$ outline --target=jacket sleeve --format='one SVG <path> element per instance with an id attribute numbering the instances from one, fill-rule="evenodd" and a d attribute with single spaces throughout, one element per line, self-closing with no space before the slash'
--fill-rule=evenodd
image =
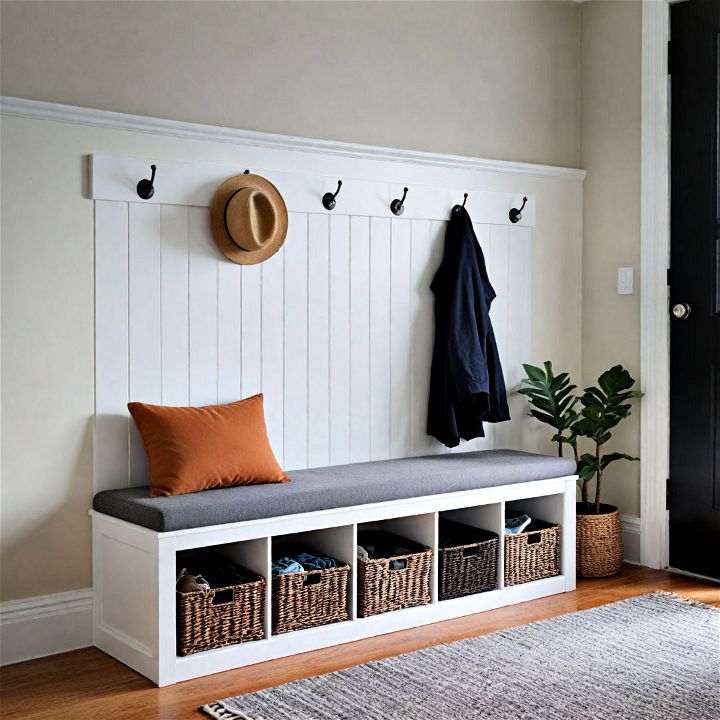
<path id="1" fill-rule="evenodd" d="M 484 329 L 486 325 L 484 304 L 478 294 L 477 273 L 477 265 L 474 259 L 461 255 L 452 295 L 452 310 L 450 316 L 448 362 L 451 375 L 459 399 L 464 400 L 471 396 L 489 393 L 489 380 Z"/>

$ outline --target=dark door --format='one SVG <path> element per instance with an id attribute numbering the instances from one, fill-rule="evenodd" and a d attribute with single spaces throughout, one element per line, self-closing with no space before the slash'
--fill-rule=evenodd
<path id="1" fill-rule="evenodd" d="M 671 341 L 670 505 L 670 567 L 720 579 L 720 222 L 720 186 L 718 182 L 720 54 L 720 0 L 689 0 L 671 5 L 671 262 L 670 277 Z"/>

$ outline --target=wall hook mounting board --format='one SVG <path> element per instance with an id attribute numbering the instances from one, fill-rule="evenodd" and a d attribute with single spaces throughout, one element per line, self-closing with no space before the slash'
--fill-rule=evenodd
<path id="1" fill-rule="evenodd" d="M 253 172 L 270 180 L 280 191 L 290 212 L 324 212 L 319 199 L 330 190 L 336 191 L 339 176 L 343 178 L 343 187 L 333 214 L 393 218 L 390 206 L 393 199 L 401 197 L 406 186 L 408 190 L 403 219 L 448 220 L 451 211 L 465 192 L 469 193 L 466 207 L 474 222 L 511 226 L 507 209 L 515 207 L 522 194 L 475 189 L 479 185 L 487 186 L 487 178 L 476 172 L 465 170 L 453 171 L 451 180 L 446 185 L 432 184 L 432 175 L 427 167 L 388 167 L 387 163 L 370 163 L 353 159 L 332 159 L 340 171 L 332 174 L 321 172 L 322 164 L 318 163 L 317 169 L 291 151 L 284 152 L 285 164 L 273 161 L 273 166 L 287 169 L 271 169 L 267 159 L 248 156 L 246 147 L 241 149 L 245 157 L 229 165 L 104 155 L 90 155 L 90 198 L 98 200 L 210 207 L 215 190 L 225 179 L 238 174 L 238 168 L 253 167 Z M 146 177 L 151 163 L 162 167 L 162 182 L 157 185 L 152 198 L 140 201 L 136 191 L 138 178 Z M 535 223 L 535 204 L 533 195 L 528 195 L 528 203 L 518 225 L 532 227 Z M 400 171 L 408 178 L 405 183 L 397 183 L 395 179 Z M 448 171 L 444 170 L 440 177 L 448 178 Z"/>

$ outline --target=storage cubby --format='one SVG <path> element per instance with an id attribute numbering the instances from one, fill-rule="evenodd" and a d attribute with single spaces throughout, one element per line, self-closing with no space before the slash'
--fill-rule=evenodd
<path id="1" fill-rule="evenodd" d="M 511 501 L 506 504 L 506 515 L 525 513 L 531 518 L 531 522 L 519 535 L 505 535 L 504 582 L 505 586 L 519 585 L 560 575 L 563 562 L 561 537 L 564 507 L 564 495 L 554 494 Z"/>
<path id="2" fill-rule="evenodd" d="M 504 515 L 502 502 L 441 512 L 439 516 L 438 549 L 438 597 L 442 601 L 503 588 L 503 575 L 502 571 Z"/>
<path id="3" fill-rule="evenodd" d="M 199 589 L 191 592 L 181 592 L 176 589 L 177 652 L 180 657 L 246 642 L 261 640 L 269 636 L 269 596 L 268 592 L 269 538 L 260 538 L 242 542 L 197 548 L 176 553 L 176 572 L 187 569 L 189 575 L 202 577 L 210 586 L 210 590 Z"/>
<path id="4" fill-rule="evenodd" d="M 355 526 L 336 527 L 272 537 L 271 562 L 285 556 L 292 558 L 299 552 L 317 553 L 333 558 L 338 565 L 332 567 L 287 573 L 271 574 L 271 617 L 272 635 L 278 635 L 353 619 L 355 615 L 353 584 L 354 576 Z"/>
<path id="5" fill-rule="evenodd" d="M 435 512 L 419 515 L 390 519 L 358 525 L 357 544 L 374 550 L 366 560 L 358 557 L 357 588 L 358 617 L 366 617 L 396 610 L 431 604 L 437 600 L 437 571 L 435 550 L 437 546 L 437 516 Z"/>

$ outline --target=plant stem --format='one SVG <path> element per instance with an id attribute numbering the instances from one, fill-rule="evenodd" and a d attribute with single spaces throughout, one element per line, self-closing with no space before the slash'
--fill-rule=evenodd
<path id="1" fill-rule="evenodd" d="M 602 472 L 600 464 L 600 446 L 596 441 L 596 450 L 597 472 L 596 486 L 595 501 L 595 515 L 599 514 L 600 504 L 600 496 L 601 488 Z"/>
<path id="2" fill-rule="evenodd" d="M 582 502 L 586 507 L 589 503 L 588 492 L 588 482 L 583 482 L 581 486 L 581 494 Z"/>

